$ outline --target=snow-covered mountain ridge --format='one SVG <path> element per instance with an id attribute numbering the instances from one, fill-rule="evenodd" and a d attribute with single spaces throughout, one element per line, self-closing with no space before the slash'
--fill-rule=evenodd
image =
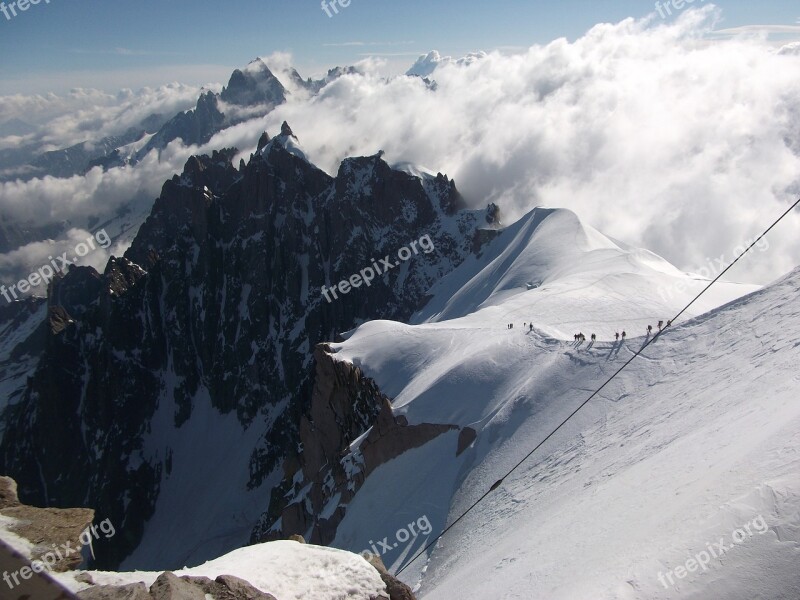
<path id="1" fill-rule="evenodd" d="M 543 599 L 800 598 L 800 579 L 796 567 L 800 543 L 800 411 L 798 389 L 800 269 L 776 283 L 670 327 L 555 436 L 425 555 L 404 571 L 403 578 L 425 599 L 505 597 Z M 553 255 L 542 226 L 552 218 L 552 230 L 574 229 L 568 212 L 535 213 L 502 233 L 479 259 L 470 259 L 435 286 L 440 290 L 413 325 L 384 321 L 364 323 L 344 343 L 332 345 L 335 360 L 354 364 L 393 400 L 394 412 L 411 423 L 450 423 L 476 431 L 475 441 L 457 457 L 455 431 L 378 468 L 361 487 L 339 527 L 334 545 L 349 548 L 368 547 L 369 540 L 398 528 L 415 515 L 426 514 L 433 525 L 433 534 L 388 552 L 383 559 L 397 569 L 521 459 L 646 342 L 644 323 L 670 318 L 685 299 L 665 303 L 658 287 L 678 277 L 704 283 L 669 267 L 657 257 L 591 235 Z M 693 558 L 721 539 L 730 550 L 700 569 Z M 728 283 L 705 301 L 714 304 L 745 292 L 749 288 Z M 597 343 L 576 343 L 569 334 L 578 327 L 603 334 Z M 769 526 L 767 532 L 731 541 L 760 517 Z M 626 341 L 614 341 L 614 329 L 631 325 Z M 525 282 L 531 279 L 542 286 L 528 290 Z M 523 314 L 534 328 L 522 328 Z M 358 456 L 358 439 L 350 451 Z M 570 265 L 569 254 L 580 258 Z"/>

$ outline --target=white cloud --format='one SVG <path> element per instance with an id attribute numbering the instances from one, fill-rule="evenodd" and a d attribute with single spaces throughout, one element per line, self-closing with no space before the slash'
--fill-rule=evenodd
<path id="1" fill-rule="evenodd" d="M 286 118 L 311 159 L 332 174 L 343 157 L 386 150 L 386 160 L 426 164 L 455 178 L 460 190 L 478 207 L 497 200 L 512 220 L 535 205 L 566 206 L 611 236 L 652 249 L 688 271 L 734 248 L 761 231 L 800 191 L 800 60 L 776 53 L 772 45 L 760 39 L 706 40 L 719 14 L 712 8 L 688 11 L 669 24 L 629 19 L 617 24 L 600 24 L 572 43 L 562 39 L 509 56 L 493 52 L 467 66 L 446 61 L 432 73 L 439 87 L 434 93 L 418 78 L 345 77 L 329 86 L 314 100 L 282 106 L 257 124 L 274 133 Z M 795 214 L 772 235 L 770 252 L 746 263 L 735 277 L 765 282 L 800 263 L 800 242 L 795 234 L 800 221 Z M 238 141 L 240 149 L 250 152 L 258 136 L 241 128 Z"/>
<path id="2" fill-rule="evenodd" d="M 185 148 L 174 142 L 163 155 L 164 164 L 147 162 L 137 169 L 58 181 L 42 181 L 0 190 L 0 206 L 21 215 L 42 214 L 55 218 L 77 211 L 88 214 L 98 202 L 118 202 L 141 189 L 152 191 L 181 166 L 191 152 L 236 145 L 245 157 L 253 151 L 263 128 L 274 136 L 287 119 L 310 159 L 331 174 L 345 156 L 370 155 L 383 148 L 389 162 L 407 161 L 428 166 L 454 177 L 460 190 L 475 207 L 500 202 L 508 223 L 536 205 L 567 207 L 610 236 L 654 250 L 684 269 L 694 270 L 753 238 L 800 193 L 800 59 L 754 36 L 707 40 L 719 13 L 707 8 L 687 11 L 671 23 L 629 19 L 617 24 L 599 24 L 573 42 L 561 39 L 508 56 L 494 51 L 472 62 L 445 61 L 434 69 L 435 92 L 419 78 L 399 77 L 387 80 L 380 72 L 381 62 L 370 62 L 362 75 L 343 76 L 312 99 L 297 93 L 272 113 L 220 133 L 204 148 Z M 734 277 L 764 283 L 800 263 L 799 217 L 795 214 L 769 236 L 770 250 L 744 263 Z M 266 60 L 277 73 L 292 64 L 289 55 L 273 55 Z"/>
<path id="3" fill-rule="evenodd" d="M 155 198 L 163 184 L 175 171 L 179 171 L 189 152 L 185 151 L 179 154 L 167 154 L 172 160 L 157 161 L 154 153 L 149 154 L 136 169 L 118 168 L 104 172 L 99 168 L 93 169 L 83 176 L 59 179 L 50 176 L 25 182 L 17 181 L 0 183 L 0 211 L 16 221 L 41 225 L 66 221 L 79 222 L 97 214 L 108 215 L 142 193 Z"/>
<path id="4" fill-rule="evenodd" d="M 126 87 L 113 94 L 94 89 L 73 89 L 68 94 L 18 95 L 0 96 L 0 123 L 15 118 L 40 126 L 39 135 L 27 136 L 27 141 L 40 142 L 40 151 L 59 149 L 88 140 L 96 140 L 108 135 L 118 135 L 132 127 L 138 127 L 142 120 L 155 113 L 172 116 L 178 112 L 193 107 L 201 90 L 200 87 L 174 83 L 154 88 L 143 88 L 135 92 Z M 7 140 L 0 140 L 0 147 L 8 147 Z M 219 84 L 212 84 L 213 89 L 219 89 Z"/>
<path id="5" fill-rule="evenodd" d="M 730 35 L 753 34 L 796 34 L 800 35 L 800 26 L 782 25 L 749 25 L 737 27 L 715 30 L 713 34 Z"/>

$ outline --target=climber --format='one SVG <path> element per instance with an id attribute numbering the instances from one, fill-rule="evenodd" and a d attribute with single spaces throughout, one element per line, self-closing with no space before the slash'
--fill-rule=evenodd
<path id="1" fill-rule="evenodd" d="M 615 332 L 615 340 L 617 340 L 618 341 L 620 336 L 619 332 Z"/>
<path id="2" fill-rule="evenodd" d="M 647 335 L 649 336 L 651 334 L 652 330 L 652 325 L 648 325 L 647 328 Z"/>

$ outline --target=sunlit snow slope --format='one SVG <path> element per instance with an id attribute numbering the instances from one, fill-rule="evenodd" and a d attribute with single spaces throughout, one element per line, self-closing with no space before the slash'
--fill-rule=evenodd
<path id="1" fill-rule="evenodd" d="M 800 598 L 800 375 L 797 370 L 800 348 L 800 270 L 770 286 L 693 319 L 676 322 L 572 420 L 439 542 L 434 551 L 411 565 L 401 576 L 426 600 L 506 598 L 535 599 Z M 691 279 L 649 252 L 630 249 L 580 225 L 572 212 L 538 210 L 502 234 L 479 260 L 464 265 L 439 284 L 434 304 L 411 326 L 385 321 L 366 323 L 338 348 L 337 358 L 359 364 L 395 402 L 395 409 L 412 423 L 453 423 L 477 430 L 477 440 L 457 458 L 455 431 L 379 467 L 359 491 L 338 531 L 335 545 L 361 551 L 424 515 L 434 530 L 384 554 L 384 561 L 395 569 L 469 506 L 643 345 L 645 324 L 669 318 L 702 281 L 671 297 L 658 292 L 664 284 Z M 701 569 L 689 561 L 721 540 L 730 550 Z M 728 283 L 704 300 L 704 308 L 741 294 L 745 288 Z M 572 332 L 598 332 L 599 342 L 574 345 Z M 733 532 L 748 525 L 753 533 L 738 544 L 731 543 Z M 625 327 L 630 335 L 624 343 L 613 341 L 614 331 Z M 760 534 L 753 524 L 760 517 L 769 526 Z M 522 329 L 522 320 L 533 321 L 534 330 Z"/>
<path id="2" fill-rule="evenodd" d="M 377 570 L 360 557 L 333 549 L 303 544 L 292 541 L 278 541 L 241 548 L 194 568 L 175 571 L 176 576 L 208 577 L 212 580 L 223 574 L 241 578 L 263 592 L 270 593 L 279 600 L 329 600 L 335 598 L 354 600 L 370 600 L 384 593 L 386 588 Z M 160 573 L 143 571 L 125 572 L 105 572 L 91 571 L 92 580 L 98 585 L 125 585 L 142 581 L 148 587 L 152 585 Z M 64 586 L 76 592 L 91 587 L 75 580 L 76 572 L 55 574 Z"/>

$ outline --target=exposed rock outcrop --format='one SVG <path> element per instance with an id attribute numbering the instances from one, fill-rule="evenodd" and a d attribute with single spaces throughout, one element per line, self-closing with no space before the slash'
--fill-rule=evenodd
<path id="1" fill-rule="evenodd" d="M 411 425 L 403 415 L 395 416 L 390 400 L 357 366 L 336 359 L 330 344 L 319 344 L 314 353 L 316 370 L 310 411 L 301 418 L 300 437 L 302 452 L 288 457 L 284 462 L 284 481 L 293 481 L 293 485 L 281 496 L 274 495 L 270 509 L 252 535 L 253 542 L 286 538 L 290 534 L 305 534 L 313 544 L 327 545 L 334 539 L 337 527 L 346 514 L 346 507 L 369 475 L 380 466 L 407 451 L 421 446 L 446 432 L 460 429 L 455 425 L 426 423 Z M 358 448 L 351 452 L 350 443 L 366 431 L 370 431 Z M 325 507 L 335 498 L 339 504 L 335 507 Z M 316 517 L 322 513 L 332 514 L 326 518 Z"/>
<path id="2" fill-rule="evenodd" d="M 52 571 L 61 572 L 76 568 L 83 560 L 79 551 L 81 534 L 91 525 L 95 511 L 84 508 L 62 509 L 56 508 L 38 508 L 20 503 L 17 495 L 16 482 L 8 477 L 0 477 L 0 515 L 16 519 L 19 523 L 9 526 L 9 530 L 26 539 L 34 545 L 29 558 L 33 561 L 41 561 L 46 554 L 50 560 L 46 561 Z M 72 550 L 77 547 L 78 551 L 61 553 L 61 548 L 65 546 Z M 52 552 L 53 547 L 59 548 L 59 553 Z"/>
<path id="3" fill-rule="evenodd" d="M 411 588 L 391 575 L 386 568 L 381 558 L 376 555 L 370 554 L 364 557 L 380 574 L 389 594 L 389 600 L 416 600 Z"/>
<path id="4" fill-rule="evenodd" d="M 80 591 L 77 595 L 80 600 L 205 600 L 210 597 L 216 600 L 276 600 L 274 596 L 261 591 L 242 579 L 229 575 L 220 575 L 213 581 L 207 577 L 177 576 L 171 572 L 163 572 L 148 589 L 143 582 L 119 586 L 94 586 Z"/>
<path id="5" fill-rule="evenodd" d="M 456 452 L 456 456 L 460 456 L 460 454 L 470 446 L 477 437 L 477 431 L 470 427 L 465 427 L 459 432 L 458 445 Z"/>
<path id="6" fill-rule="evenodd" d="M 121 586 L 94 586 L 81 591 L 77 593 L 77 597 L 81 600 L 152 600 L 152 597 L 144 583 L 138 582 Z"/>

